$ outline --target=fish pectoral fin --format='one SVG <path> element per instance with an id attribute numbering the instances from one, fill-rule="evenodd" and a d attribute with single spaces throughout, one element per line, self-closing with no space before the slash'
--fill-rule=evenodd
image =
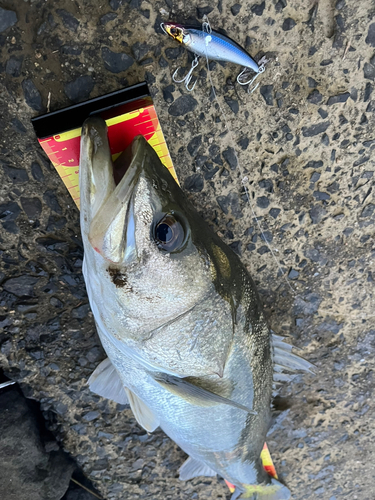
<path id="1" fill-rule="evenodd" d="M 160 420 L 154 414 L 148 406 L 137 396 L 129 389 L 125 387 L 126 394 L 127 394 L 130 406 L 135 418 L 140 426 L 144 428 L 147 432 L 153 432 L 160 424 Z"/>
<path id="2" fill-rule="evenodd" d="M 100 396 L 114 401 L 120 404 L 129 404 L 129 402 L 125 392 L 123 384 L 115 368 L 109 359 L 107 358 L 100 363 L 89 378 L 88 383 L 90 390 Z"/>
<path id="3" fill-rule="evenodd" d="M 189 457 L 182 465 L 179 470 L 179 479 L 184 481 L 192 479 L 199 476 L 212 477 L 218 474 L 208 466 L 202 462 L 191 457 Z"/>
<path id="4" fill-rule="evenodd" d="M 186 379 L 163 373 L 155 373 L 149 372 L 151 377 L 164 388 L 173 394 L 187 401 L 192 404 L 199 406 L 208 407 L 217 404 L 224 404 L 241 409 L 251 414 L 258 414 L 255 411 L 245 406 L 235 402 L 229 399 L 214 393 L 197 385 Z"/>

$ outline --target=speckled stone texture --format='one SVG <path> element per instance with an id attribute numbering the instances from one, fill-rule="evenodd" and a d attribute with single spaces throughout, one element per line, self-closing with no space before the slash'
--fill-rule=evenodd
<path id="1" fill-rule="evenodd" d="M 52 440 L 50 436 L 43 435 L 42 418 L 40 423 L 37 417 L 36 404 L 29 405 L 30 400 L 26 400 L 15 388 L 8 388 L 0 393 L 0 426 L 1 430 L 0 437 L 0 497 L 5 500 L 60 500 L 63 496 L 68 487 L 71 475 L 74 469 L 74 464 L 59 448 L 56 442 Z"/>
<path id="2" fill-rule="evenodd" d="M 273 425 L 267 439 L 277 470 L 297 500 L 375 499 L 374 464 L 375 415 L 374 388 L 375 330 L 374 311 L 374 272 L 375 26 L 375 3 L 371 0 L 358 2 L 321 0 L 316 4 L 294 0 L 177 2 L 63 0 L 59 2 L 3 0 L 0 12 L 1 191 L 0 206 L 1 233 L 0 364 L 9 378 L 17 380 L 26 395 L 40 401 L 48 426 L 106 499 L 227 499 L 230 495 L 222 479 L 200 478 L 182 484 L 176 473 L 186 456 L 159 430 L 150 436 L 136 424 L 130 410 L 91 394 L 85 382 L 104 355 L 94 328 L 81 271 L 82 255 L 78 212 L 65 188 L 36 141 L 29 119 L 46 109 L 49 91 L 52 110 L 144 80 L 149 83 L 159 117 L 182 186 L 202 215 L 242 258 L 258 285 L 272 330 L 288 337 L 317 368 L 317 376 L 300 376 L 282 389 Z M 171 19 L 189 23 L 207 13 L 214 28 L 222 28 L 257 59 L 265 55 L 270 60 L 255 92 L 250 95 L 234 81 L 240 69 L 229 64 L 211 63 L 211 77 L 231 130 L 229 134 L 211 91 L 204 60 L 195 71 L 199 81 L 191 95 L 170 77 L 178 66 L 187 69 L 192 59 L 161 32 L 160 21 Z M 280 266 L 274 259 L 265 240 L 269 242 Z M 243 182 L 252 203 L 247 203 Z"/>

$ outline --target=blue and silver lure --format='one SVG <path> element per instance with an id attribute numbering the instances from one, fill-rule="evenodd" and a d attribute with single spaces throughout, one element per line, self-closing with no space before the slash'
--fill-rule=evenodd
<path id="1" fill-rule="evenodd" d="M 264 71 L 264 65 L 258 63 L 239 45 L 228 37 L 212 30 L 208 23 L 203 23 L 202 29 L 188 26 L 184 26 L 171 22 L 161 23 L 162 30 L 185 47 L 188 50 L 195 54 L 195 58 L 192 63 L 192 67 L 184 78 L 180 80 L 176 80 L 177 69 L 173 76 L 173 80 L 177 83 L 185 82 L 185 86 L 187 90 L 192 91 L 195 86 L 196 82 L 189 88 L 193 70 L 198 64 L 198 60 L 200 56 L 204 57 L 208 60 L 225 61 L 240 65 L 244 68 L 237 77 L 237 82 L 241 85 L 251 84 L 258 75 Z M 248 81 L 242 81 L 241 77 L 250 70 L 257 74 Z"/>

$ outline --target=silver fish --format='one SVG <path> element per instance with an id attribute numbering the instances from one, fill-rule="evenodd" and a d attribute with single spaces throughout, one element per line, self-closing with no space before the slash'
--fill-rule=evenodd
<path id="1" fill-rule="evenodd" d="M 89 381 L 90 388 L 95 393 L 123 404 L 129 402 L 138 423 L 150 433 L 159 426 L 190 456 L 180 469 L 180 478 L 186 480 L 199 475 L 213 476 L 218 474 L 237 486 L 233 498 L 254 498 L 265 500 L 286 500 L 290 498 L 290 490 L 265 472 L 260 457 L 270 420 L 270 407 L 274 380 L 289 379 L 282 371 L 310 370 L 310 364 L 291 353 L 291 347 L 276 336 L 271 337 L 253 281 L 238 257 L 218 237 L 199 216 L 147 141 L 139 135 L 124 153 L 112 164 L 105 122 L 99 118 L 89 118 L 82 128 L 80 165 L 81 227 L 84 249 L 83 271 L 90 303 L 102 344 L 108 356 L 94 372 Z"/>

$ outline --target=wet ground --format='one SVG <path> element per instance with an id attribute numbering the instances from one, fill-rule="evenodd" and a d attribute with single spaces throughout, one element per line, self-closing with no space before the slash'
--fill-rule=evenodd
<path id="1" fill-rule="evenodd" d="M 196 500 L 230 498 L 223 480 L 201 478 L 181 484 L 176 471 L 186 457 L 160 430 L 149 436 L 136 423 L 129 410 L 91 394 L 85 382 L 104 355 L 95 331 L 81 272 L 82 254 L 78 213 L 65 188 L 37 142 L 29 119 L 46 110 L 50 92 L 52 110 L 145 80 L 149 83 L 161 124 L 181 183 L 202 214 L 242 258 L 257 281 L 273 331 L 288 337 L 317 368 L 317 376 L 300 376 L 281 391 L 273 426 L 267 439 L 277 470 L 297 499 L 375 499 L 374 439 L 375 407 L 373 395 L 375 343 L 374 298 L 374 155 L 375 3 L 371 0 L 359 2 L 331 1 L 266 0 L 262 2 L 152 2 L 137 0 L 35 2 L 1 1 L 0 18 L 1 187 L 0 210 L 1 225 L 0 364 L 7 376 L 18 381 L 25 395 L 40 402 L 49 428 L 106 499 L 152 498 Z M 260 80 L 260 87 L 250 95 L 234 81 L 239 69 L 229 64 L 211 64 L 211 76 L 232 133 L 226 133 L 223 116 L 213 99 L 204 62 L 196 69 L 200 79 L 192 95 L 170 78 L 177 66 L 187 66 L 187 54 L 160 32 L 161 20 L 198 21 L 206 12 L 213 27 L 223 29 L 258 59 L 265 54 L 270 61 Z M 250 193 L 251 207 L 243 194 L 242 181 Z M 277 260 L 270 253 L 265 240 L 269 242 Z M 261 224 L 262 234 L 254 218 L 254 212 Z"/>

